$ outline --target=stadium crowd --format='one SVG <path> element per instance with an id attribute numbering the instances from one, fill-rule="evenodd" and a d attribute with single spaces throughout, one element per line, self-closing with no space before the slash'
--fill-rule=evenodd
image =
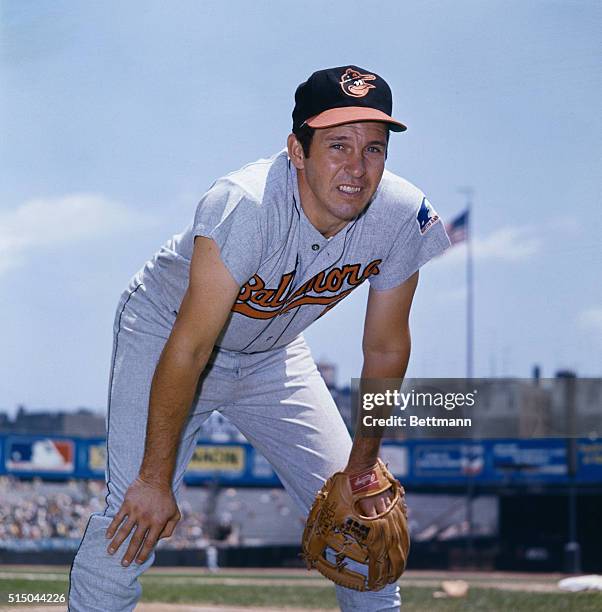
<path id="1" fill-rule="evenodd" d="M 19 548 L 19 543 L 30 542 L 42 545 L 46 542 L 49 546 L 58 544 L 57 539 L 66 547 L 78 543 L 91 512 L 102 512 L 104 508 L 104 484 L 98 481 L 72 481 L 67 484 L 54 485 L 37 481 L 21 481 L 8 477 L 0 477 L 0 546 Z M 161 546 L 176 548 L 205 548 L 210 542 L 205 532 L 206 516 L 201 512 L 194 512 L 189 501 L 184 500 L 181 505 L 182 519 L 172 538 L 160 542 Z M 217 538 L 233 543 L 237 531 L 227 524 L 218 524 Z"/>
<path id="2" fill-rule="evenodd" d="M 172 536 L 159 541 L 159 548 L 182 549 L 202 549 L 212 546 L 271 544 L 295 544 L 299 542 L 304 522 L 287 493 L 279 488 L 263 489 L 208 486 L 196 487 L 183 485 L 179 501 L 182 518 Z M 65 550 L 77 548 L 91 512 L 104 512 L 105 484 L 99 480 L 73 480 L 65 482 L 52 482 L 36 479 L 25 481 L 9 476 L 0 476 L 0 549 L 23 550 L 61 549 Z M 409 495 L 407 500 L 410 507 L 410 529 L 415 541 L 444 540 L 465 536 L 467 527 L 465 514 L 466 502 L 463 495 Z M 481 496 L 475 500 L 473 507 L 473 536 L 490 536 L 496 533 L 497 517 L 497 501 L 494 496 Z"/>
<path id="3" fill-rule="evenodd" d="M 0 548 L 13 549 L 77 548 L 91 512 L 102 512 L 104 508 L 105 484 L 100 481 L 73 481 L 52 483 L 38 479 L 24 481 L 8 476 L 1 476 L 0 481 Z M 159 541 L 159 547 L 180 549 L 189 548 L 205 548 L 211 545 L 237 545 L 242 543 L 241 528 L 245 533 L 245 543 L 261 542 L 265 525 L 262 512 L 257 512 L 257 505 L 269 505 L 281 523 L 289 525 L 289 530 L 281 530 L 290 538 L 290 512 L 289 503 L 283 490 L 256 491 L 241 491 L 231 488 L 214 490 L 212 495 L 211 488 L 184 487 L 180 501 L 182 518 L 172 537 Z M 273 532 L 267 532 L 266 537 L 273 536 Z"/>

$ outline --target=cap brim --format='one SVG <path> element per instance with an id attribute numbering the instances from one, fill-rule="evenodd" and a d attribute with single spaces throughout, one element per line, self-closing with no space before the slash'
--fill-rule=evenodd
<path id="1" fill-rule="evenodd" d="M 407 127 L 380 110 L 366 107 L 341 107 L 327 110 L 304 121 L 309 127 L 317 129 L 331 127 L 348 123 L 367 121 L 377 121 L 387 123 L 392 131 L 399 132 L 405 131 Z"/>

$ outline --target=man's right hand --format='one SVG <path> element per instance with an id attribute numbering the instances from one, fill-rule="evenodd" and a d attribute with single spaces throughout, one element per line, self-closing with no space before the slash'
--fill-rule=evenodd
<path id="1" fill-rule="evenodd" d="M 127 491 L 122 506 L 107 529 L 106 538 L 111 540 L 107 549 L 110 554 L 114 554 L 132 531 L 134 532 L 127 550 L 122 560 L 122 565 L 126 568 L 135 559 L 138 564 L 144 563 L 160 538 L 170 537 L 181 516 L 171 487 L 149 483 L 138 476 Z"/>

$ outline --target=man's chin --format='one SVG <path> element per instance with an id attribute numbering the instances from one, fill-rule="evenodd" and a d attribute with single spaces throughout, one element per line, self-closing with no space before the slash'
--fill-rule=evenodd
<path id="1" fill-rule="evenodd" d="M 370 202 L 361 202 L 354 205 L 350 203 L 344 203 L 338 207 L 337 215 L 340 219 L 348 222 L 353 220 L 359 216 L 366 208 Z"/>

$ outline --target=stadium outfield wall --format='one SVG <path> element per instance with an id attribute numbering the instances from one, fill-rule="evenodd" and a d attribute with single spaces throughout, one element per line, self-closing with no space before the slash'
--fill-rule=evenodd
<path id="1" fill-rule="evenodd" d="M 576 439 L 572 448 L 565 439 L 497 439 L 492 440 L 411 440 L 400 442 L 384 442 L 381 454 L 393 473 L 408 486 L 462 486 L 470 477 L 475 485 L 488 487 L 533 485 L 602 485 L 602 440 Z M 80 438 L 51 435 L 47 436 L 7 434 L 0 436 L 0 475 L 10 475 L 20 478 L 40 478 L 44 480 L 103 479 L 106 460 L 105 438 Z M 201 442 L 196 447 L 185 477 L 186 485 L 197 485 L 216 480 L 223 485 L 237 487 L 266 487 L 281 486 L 279 480 L 269 464 L 250 444 L 240 443 Z"/>

